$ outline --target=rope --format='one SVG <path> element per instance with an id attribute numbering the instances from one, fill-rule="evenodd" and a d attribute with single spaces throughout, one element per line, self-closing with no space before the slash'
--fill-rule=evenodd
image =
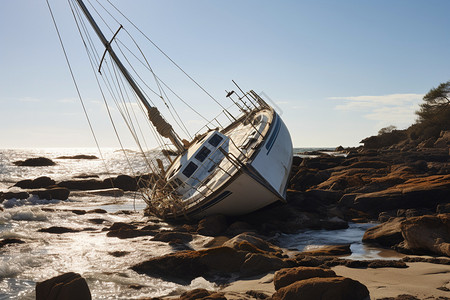
<path id="1" fill-rule="evenodd" d="M 206 94 L 217 104 L 223 109 L 225 109 L 225 107 L 218 101 L 196 81 L 185 71 L 173 60 L 160 48 L 143 32 L 128 18 L 113 4 L 112 4 L 110 0 L 107 0 L 108 3 L 121 15 L 135 28 L 159 51 L 174 65 L 184 74 Z"/>

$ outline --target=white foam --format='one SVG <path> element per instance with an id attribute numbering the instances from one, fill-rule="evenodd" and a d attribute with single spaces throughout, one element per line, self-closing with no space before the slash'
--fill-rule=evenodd
<path id="1" fill-rule="evenodd" d="M 0 279 L 7 278 L 11 278 L 16 276 L 21 273 L 18 265 L 9 261 L 0 261 Z"/>
<path id="2" fill-rule="evenodd" d="M 39 197 L 37 196 L 30 196 L 29 198 L 25 199 L 17 199 L 15 198 L 9 199 L 3 202 L 4 209 L 5 208 L 11 208 L 19 206 L 34 205 L 38 205 L 55 204 L 61 202 L 60 200 L 50 199 L 52 200 L 43 199 L 39 199 Z"/>
<path id="3" fill-rule="evenodd" d="M 25 208 L 24 210 L 16 211 L 12 213 L 11 214 L 11 218 L 12 220 L 21 221 L 47 221 L 48 219 L 47 217 L 47 213 L 38 208 Z"/>
<path id="4" fill-rule="evenodd" d="M 218 290 L 218 286 L 214 283 L 208 281 L 202 277 L 198 277 L 194 279 L 190 282 L 189 289 L 199 289 L 214 290 L 212 291 Z"/>

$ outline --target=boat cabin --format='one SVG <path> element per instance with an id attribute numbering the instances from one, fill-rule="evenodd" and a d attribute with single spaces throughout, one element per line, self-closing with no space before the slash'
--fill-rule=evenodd
<path id="1" fill-rule="evenodd" d="M 223 159 L 228 151 L 229 138 L 218 131 L 212 131 L 189 147 L 189 149 L 175 161 L 168 171 L 167 181 L 174 187 L 178 193 L 183 194 L 194 188 L 210 176 L 212 177 L 217 166 Z"/>

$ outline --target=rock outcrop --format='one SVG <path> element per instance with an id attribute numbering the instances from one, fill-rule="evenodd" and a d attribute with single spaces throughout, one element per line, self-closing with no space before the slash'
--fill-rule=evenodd
<path id="1" fill-rule="evenodd" d="M 36 300 L 90 300 L 92 299 L 90 291 L 85 279 L 81 277 L 81 275 L 76 273 L 70 272 L 55 277 L 36 284 Z"/>
<path id="2" fill-rule="evenodd" d="M 19 166 L 52 166 L 57 164 L 50 159 L 43 157 L 39 157 L 37 158 L 30 158 L 23 161 L 17 161 L 13 162 L 14 165 Z"/>

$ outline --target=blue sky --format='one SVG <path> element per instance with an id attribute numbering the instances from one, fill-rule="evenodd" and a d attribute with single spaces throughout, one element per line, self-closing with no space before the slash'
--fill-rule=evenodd
<path id="1" fill-rule="evenodd" d="M 111 0 L 175 61 L 221 102 L 227 90 L 235 89 L 231 80 L 235 80 L 246 90 L 253 89 L 266 95 L 275 103 L 290 131 L 295 147 L 357 146 L 362 139 L 389 125 L 405 128 L 414 122 L 416 110 L 424 94 L 431 88 L 450 79 L 450 61 L 448 57 L 450 46 L 450 0 L 415 1 L 411 0 L 349 1 L 255 1 L 176 0 L 162 1 L 136 0 Z M 31 147 L 95 147 L 94 142 L 72 81 L 45 1 L 27 0 L 3 1 L 0 13 L 0 36 L 1 40 L 0 63 L 0 148 Z M 105 111 L 99 104 L 102 100 L 94 92 L 95 86 L 88 63 L 66 1 L 49 0 L 80 84 L 93 126 L 102 146 L 118 147 Z M 184 84 L 167 66 L 154 50 L 150 50 L 151 64 L 161 77 L 174 80 L 177 91 L 205 113 L 211 113 L 208 100 L 191 85 Z M 200 121 L 180 108 L 187 124 L 195 130 Z"/>

